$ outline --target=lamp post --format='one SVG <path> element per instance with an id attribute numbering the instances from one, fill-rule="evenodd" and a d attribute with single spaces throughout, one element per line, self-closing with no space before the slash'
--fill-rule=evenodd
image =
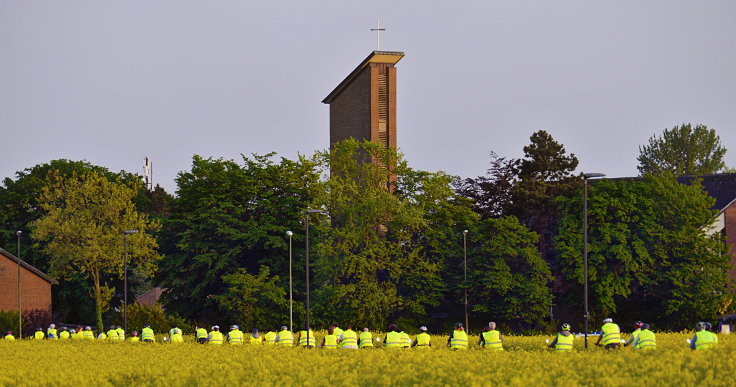
<path id="1" fill-rule="evenodd" d="M 463 234 L 464 256 L 464 296 L 465 318 L 465 329 L 467 330 L 469 329 L 468 322 L 468 306 L 467 283 L 467 246 L 466 239 L 469 230 L 463 230 Z"/>
<path id="2" fill-rule="evenodd" d="M 20 262 L 21 258 L 21 244 L 20 244 L 22 232 L 20 230 L 16 232 L 17 238 L 17 257 L 18 261 L 17 272 L 18 311 L 18 321 L 19 327 L 18 331 L 19 339 L 22 339 L 22 319 L 21 296 L 21 266 Z"/>
<path id="3" fill-rule="evenodd" d="M 309 347 L 309 332 L 310 324 L 309 326 L 310 310 L 310 293 L 309 270 L 310 266 L 309 249 L 309 215 L 314 214 L 321 214 L 325 212 L 323 210 L 315 209 L 308 209 L 304 211 L 305 215 L 306 223 L 306 329 L 306 346 Z"/>
<path id="4" fill-rule="evenodd" d="M 589 316 L 588 293 L 589 282 L 588 277 L 588 229 L 587 206 L 587 199 L 588 179 L 598 177 L 603 177 L 606 175 L 602 173 L 583 173 L 584 190 L 583 211 L 583 245 L 584 267 L 584 335 L 585 349 L 588 350 L 588 332 Z"/>
<path id="5" fill-rule="evenodd" d="M 124 331 L 127 335 L 127 293 L 128 289 L 127 282 L 127 272 L 128 274 L 127 265 L 127 239 L 128 235 L 138 233 L 138 230 L 123 230 L 124 240 L 124 303 L 123 307 L 124 321 Z"/>
<path id="6" fill-rule="evenodd" d="M 289 286 L 290 308 L 290 331 L 293 332 L 293 297 L 292 274 L 292 241 L 293 231 L 287 231 L 286 234 L 289 238 Z"/>

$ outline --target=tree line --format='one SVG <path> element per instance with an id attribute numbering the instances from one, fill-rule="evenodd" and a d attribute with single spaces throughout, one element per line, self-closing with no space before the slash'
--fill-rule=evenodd
<path id="1" fill-rule="evenodd" d="M 274 154 L 245 156 L 239 161 L 193 156 L 191 168 L 178 174 L 175 196 L 158 187 L 146 191 L 138 175 L 122 171 L 117 173 L 82 161 L 56 160 L 21 171 L 0 186 L 0 246 L 15 252 L 15 230 L 29 230 L 33 240 L 22 244 L 21 258 L 61 281 L 52 291 L 57 322 L 119 321 L 122 304 L 123 230 L 140 230 L 128 236 L 130 296 L 159 285 L 167 289 L 160 302 L 174 318 L 205 323 L 231 321 L 244 326 L 275 327 L 283 324 L 289 316 L 289 240 L 292 244 L 294 321 L 303 321 L 305 313 L 305 208 L 322 208 L 327 214 L 310 216 L 312 326 L 325 326 L 335 321 L 382 328 L 389 322 L 443 329 L 463 319 L 466 288 L 472 321 L 496 320 L 518 331 L 552 328 L 561 317 L 576 324 L 582 323 L 582 183 L 575 171 L 579 161 L 545 131 L 534 132 L 520 160 L 491 154 L 490 167 L 484 176 L 463 179 L 443 173 L 412 169 L 401 154 L 373 143 L 348 140 L 334 145 L 332 149 L 291 160 Z M 727 287 L 730 256 L 721 235 L 704 232 L 715 216 L 713 201 L 697 181 L 687 186 L 677 182 L 676 175 L 723 172 L 725 151 L 713 129 L 686 124 L 666 131 L 640 148 L 640 179 L 597 180 L 589 190 L 590 299 L 593 316 L 650 321 L 659 328 L 677 329 L 734 309 L 732 288 Z M 467 249 L 467 281 L 464 272 L 465 245 Z"/>

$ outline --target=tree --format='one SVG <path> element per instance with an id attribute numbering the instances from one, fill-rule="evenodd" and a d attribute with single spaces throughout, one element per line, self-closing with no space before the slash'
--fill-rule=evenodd
<path id="1" fill-rule="evenodd" d="M 212 322 L 218 321 L 219 306 L 216 298 L 228 292 L 228 285 L 222 280 L 223 276 L 235 273 L 242 267 L 249 273 L 256 273 L 262 265 L 267 266 L 272 274 L 278 276 L 280 286 L 288 289 L 289 246 L 286 231 L 293 230 L 294 262 L 303 262 L 302 211 L 311 206 L 318 190 L 322 189 L 314 161 L 303 157 L 295 161 L 282 158 L 276 162 L 270 155 L 243 156 L 242 165 L 230 160 L 193 157 L 191 170 L 180 173 L 177 179 L 178 196 L 172 200 L 160 239 L 165 258 L 161 261 L 157 284 L 170 290 L 161 298 L 168 310 L 179 312 L 183 317 Z M 294 264 L 294 289 L 303 289 L 304 266 Z"/>
<path id="2" fill-rule="evenodd" d="M 323 322 L 338 321 L 351 321 L 359 325 L 381 326 L 394 317 L 425 315 L 428 307 L 436 306 L 443 290 L 439 275 L 439 263 L 431 259 L 419 244 L 414 243 L 419 234 L 428 230 L 428 221 L 424 216 L 424 202 L 447 200 L 443 195 L 450 194 L 449 179 L 440 174 L 412 175 L 413 179 L 410 185 L 404 183 L 404 177 L 410 175 L 407 165 L 396 151 L 370 142 L 361 142 L 351 139 L 333 145 L 332 151 L 322 153 L 322 159 L 331 171 L 324 202 L 331 216 L 331 227 L 324 228 L 315 247 L 315 308 Z M 444 190 L 440 188 L 435 179 L 444 181 Z M 420 199 L 421 192 L 427 195 Z"/>
<path id="3" fill-rule="evenodd" d="M 246 269 L 241 268 L 234 273 L 223 276 L 223 281 L 228 287 L 225 293 L 217 296 L 221 309 L 226 312 L 232 321 L 237 321 L 245 326 L 277 327 L 283 324 L 284 316 L 288 315 L 288 301 L 286 297 L 286 290 L 281 286 L 278 276 L 271 276 L 268 266 L 261 266 L 257 275 L 249 274 Z"/>
<path id="4" fill-rule="evenodd" d="M 676 126 L 670 130 L 665 129 L 661 137 L 651 136 L 648 145 L 640 146 L 638 160 L 640 164 L 638 168 L 640 174 L 670 172 L 676 175 L 697 175 L 713 174 L 724 168 L 723 158 L 726 152 L 725 148 L 721 146 L 720 139 L 715 130 L 699 124 L 693 128 L 690 123 Z"/>
<path id="5" fill-rule="evenodd" d="M 550 268 L 536 249 L 538 235 L 521 225 L 515 217 L 505 217 L 498 219 L 487 219 L 477 224 L 469 233 L 469 273 L 474 311 L 483 312 L 485 317 L 506 320 L 516 320 L 532 323 L 540 323 L 548 314 L 552 301 L 552 295 L 548 284 L 552 279 Z"/>
<path id="6" fill-rule="evenodd" d="M 147 192 L 140 183 L 140 176 L 123 171 L 113 173 L 106 168 L 83 161 L 75 161 L 60 159 L 37 165 L 15 173 L 15 178 L 5 178 L 0 188 L 0 246 L 10 251 L 15 251 L 16 241 L 15 230 L 24 230 L 23 238 L 27 237 L 30 224 L 41 217 L 44 213 L 40 208 L 39 201 L 43 188 L 49 185 L 48 173 L 58 173 L 61 178 L 71 177 L 75 174 L 79 176 L 91 172 L 101 174 L 110 181 L 122 184 L 138 190 L 138 194 L 133 200 L 138 210 L 148 214 L 152 213 L 141 204 L 146 198 Z M 52 288 L 52 294 L 55 317 L 67 322 L 83 322 L 86 316 L 94 315 L 95 303 L 88 295 L 93 291 L 89 282 L 83 275 L 74 275 L 64 278 L 57 278 L 60 284 Z M 32 243 L 22 242 L 21 258 L 44 272 L 49 272 L 51 257 L 44 252 L 44 242 Z M 105 275 L 102 282 L 121 283 L 114 276 Z M 134 290 L 137 284 L 129 278 L 129 288 Z"/>
<path id="7" fill-rule="evenodd" d="M 86 273 L 92 280 L 96 310 L 97 329 L 102 329 L 102 312 L 106 309 L 113 290 L 101 281 L 106 273 L 122 275 L 123 261 L 123 230 L 136 229 L 140 232 L 129 236 L 129 257 L 137 266 L 139 270 L 151 272 L 159 256 L 155 250 L 157 246 L 155 239 L 147 233 L 157 230 L 158 224 L 137 212 L 132 200 L 138 191 L 129 187 L 109 181 L 102 175 L 91 172 L 83 175 L 64 178 L 57 173 L 49 174 L 49 185 L 43 188 L 39 202 L 44 215 L 30 224 L 33 238 L 46 244 L 43 251 L 52 257 L 50 268 L 52 274 L 67 277 L 73 276 L 77 273 Z"/>
<path id="8" fill-rule="evenodd" d="M 606 315 L 619 312 L 657 323 L 662 327 L 681 329 L 698 320 L 715 318 L 718 313 L 722 313 L 734 298 L 726 289 L 730 257 L 726 245 L 718 233 L 709 236 L 707 232 L 715 214 L 711 207 L 715 203 L 697 182 L 689 186 L 678 183 L 673 174 L 665 173 L 659 176 L 649 175 L 642 180 L 624 181 L 601 180 L 594 183 L 590 190 L 589 213 L 589 274 L 594 310 Z M 583 282 L 581 200 L 580 196 L 570 199 L 560 199 L 564 211 L 556 244 L 566 282 L 575 284 L 574 293 L 579 294 Z"/>
<path id="9" fill-rule="evenodd" d="M 491 152 L 491 166 L 487 171 L 486 175 L 475 178 L 467 178 L 463 180 L 456 180 L 453 184 L 458 194 L 464 197 L 471 199 L 474 203 L 476 212 L 481 215 L 484 219 L 501 217 L 508 213 L 512 203 L 512 192 L 514 187 L 518 180 L 515 168 L 519 160 L 500 157 L 494 152 Z"/>

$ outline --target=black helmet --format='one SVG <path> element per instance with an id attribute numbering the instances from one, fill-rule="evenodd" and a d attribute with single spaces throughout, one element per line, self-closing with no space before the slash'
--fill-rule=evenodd
<path id="1" fill-rule="evenodd" d="M 460 322 L 457 322 L 455 325 L 455 327 L 456 329 L 464 327 L 462 326 L 464 325 Z"/>

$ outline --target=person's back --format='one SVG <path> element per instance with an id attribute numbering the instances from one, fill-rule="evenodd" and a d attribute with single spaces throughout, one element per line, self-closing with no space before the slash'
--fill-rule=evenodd
<path id="1" fill-rule="evenodd" d="M 347 349 L 357 349 L 358 347 L 357 336 L 357 332 L 353 331 L 351 326 L 347 326 L 349 327 L 345 330 L 343 332 L 339 342 L 340 348 Z"/>
<path id="2" fill-rule="evenodd" d="M 125 332 L 123 328 L 119 326 L 117 326 L 116 329 L 116 331 L 118 335 L 118 340 L 120 341 L 124 341 L 125 339 Z"/>
<path id="3" fill-rule="evenodd" d="M 118 341 L 119 339 L 118 333 L 116 329 L 113 327 L 112 327 L 108 330 L 107 334 L 107 338 L 112 341 Z"/>
<path id="4" fill-rule="evenodd" d="M 462 323 L 458 323 L 455 325 L 455 329 L 448 340 L 448 343 L 451 349 L 458 350 L 463 350 L 468 348 L 468 339 L 467 334 L 464 330 Z"/>
<path id="5" fill-rule="evenodd" d="M 223 343 L 223 335 L 219 330 L 219 326 L 215 325 L 210 332 L 208 336 L 208 343 L 211 345 L 222 345 Z"/>
<path id="6" fill-rule="evenodd" d="M 243 335 L 242 331 L 240 331 L 238 326 L 233 326 L 228 334 L 227 339 L 228 343 L 234 345 L 242 345 L 243 343 Z"/>
<path id="7" fill-rule="evenodd" d="M 155 342 L 155 335 L 153 329 L 148 325 L 147 325 L 142 329 L 141 334 L 141 341 L 146 342 Z"/>
<path id="8" fill-rule="evenodd" d="M 322 343 L 321 344 L 321 348 L 326 349 L 337 349 L 338 345 L 338 338 L 334 333 L 334 327 L 329 327 L 328 330 L 327 334 L 323 339 Z"/>
<path id="9" fill-rule="evenodd" d="M 640 332 L 637 338 L 635 349 L 648 350 L 656 349 L 656 337 L 654 333 L 645 326 Z"/>
<path id="10" fill-rule="evenodd" d="M 87 326 L 89 327 L 85 327 L 85 329 L 82 333 L 83 339 L 90 340 L 94 340 L 94 334 L 91 329 L 91 327 Z"/>
<path id="11" fill-rule="evenodd" d="M 35 333 L 34 335 L 34 339 L 39 340 L 41 340 L 45 338 L 45 335 L 43 331 L 42 331 L 40 327 Z"/>
<path id="12" fill-rule="evenodd" d="M 309 331 L 303 330 L 299 332 L 299 338 L 298 345 L 302 347 L 314 347 L 316 342 L 313 331 L 310 328 Z"/>
<path id="13" fill-rule="evenodd" d="M 196 339 L 198 343 L 203 344 L 207 342 L 208 334 L 207 330 L 203 327 L 196 327 L 195 333 Z"/>
<path id="14" fill-rule="evenodd" d="M 12 331 L 8 331 L 4 337 L 4 340 L 9 341 L 15 341 L 15 337 L 13 336 Z"/>
<path id="15" fill-rule="evenodd" d="M 173 333 L 170 335 L 172 344 L 173 343 L 183 343 L 184 341 L 182 331 L 178 327 L 173 329 Z"/>
<path id="16" fill-rule="evenodd" d="M 431 345 L 431 337 L 426 331 L 426 327 L 421 327 L 425 329 L 420 328 L 420 332 L 416 337 L 416 339 L 415 348 L 420 349 L 429 349 Z"/>
<path id="17" fill-rule="evenodd" d="M 359 338 L 359 348 L 372 348 L 373 346 L 373 342 L 372 333 L 367 329 L 369 328 L 364 328 L 364 330 L 360 333 Z"/>
<path id="18" fill-rule="evenodd" d="M 68 330 L 64 329 L 59 333 L 59 339 L 64 340 L 68 339 L 70 338 L 70 334 Z"/>
<path id="19" fill-rule="evenodd" d="M 58 332 L 56 328 L 55 329 L 55 324 L 50 324 L 49 328 L 47 330 L 46 335 L 48 339 L 58 339 Z"/>
<path id="20" fill-rule="evenodd" d="M 599 338 L 599 343 L 602 339 L 603 344 L 601 344 L 607 348 L 617 348 L 621 344 L 620 329 L 618 325 L 614 323 L 611 318 L 607 318 L 602 322 L 604 323 L 601 329 L 602 334 Z"/>
<path id="21" fill-rule="evenodd" d="M 283 326 L 281 331 L 278 334 L 276 338 L 276 343 L 281 346 L 292 346 L 294 342 L 294 337 L 292 332 L 288 330 L 287 330 L 285 326 Z"/>
<path id="22" fill-rule="evenodd" d="M 402 346 L 402 337 L 401 333 L 395 331 L 391 331 L 386 334 L 385 344 L 386 348 L 401 348 Z"/>
<path id="23" fill-rule="evenodd" d="M 275 331 L 268 331 L 264 336 L 264 343 L 268 345 L 275 345 L 276 343 L 275 341 L 277 334 Z"/>

